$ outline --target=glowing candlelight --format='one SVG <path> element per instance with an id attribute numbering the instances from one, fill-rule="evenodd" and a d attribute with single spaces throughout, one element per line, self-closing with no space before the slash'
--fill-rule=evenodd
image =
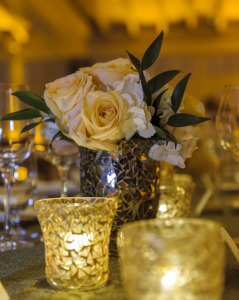
<path id="1" fill-rule="evenodd" d="M 64 198 L 39 200 L 35 202 L 36 212 L 42 228 L 45 246 L 46 264 L 46 278 L 50 284 L 72 288 L 81 288 L 86 289 L 104 284 L 107 280 L 109 275 L 108 264 L 110 231 L 117 205 L 116 199 L 108 198 L 88 198 L 80 197 L 76 198 Z"/>
<path id="2" fill-rule="evenodd" d="M 220 225 L 212 221 L 195 219 L 175 219 L 166 221 L 152 220 L 146 220 L 128 224 L 123 226 L 119 234 L 120 248 L 120 259 L 123 283 L 127 295 L 127 299 L 132 300 L 136 299 L 139 300 L 150 299 L 159 300 L 163 299 L 168 300 L 179 300 L 183 299 L 198 300 L 206 299 L 215 300 L 219 300 L 223 291 L 224 279 L 225 250 L 220 230 Z"/>
<path id="3" fill-rule="evenodd" d="M 162 283 L 163 287 L 168 288 L 172 287 L 177 281 L 178 277 L 178 271 L 174 270 L 168 270 L 165 274 L 161 279 L 161 285 Z"/>

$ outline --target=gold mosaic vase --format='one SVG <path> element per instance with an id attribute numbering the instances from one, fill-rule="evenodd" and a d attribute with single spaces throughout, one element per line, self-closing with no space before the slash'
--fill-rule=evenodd
<path id="1" fill-rule="evenodd" d="M 119 198 L 119 204 L 112 228 L 110 247 L 110 255 L 117 256 L 117 248 L 116 243 L 117 231 L 120 226 L 126 223 L 138 220 L 156 218 L 159 200 L 160 166 L 159 162 L 153 160 L 148 157 L 148 152 L 151 145 L 148 141 L 140 140 L 132 140 L 120 144 L 118 152 L 108 152 L 104 151 L 100 157 L 96 160 L 96 152 L 85 148 L 80 148 L 81 162 L 81 196 L 91 197 L 116 196 Z"/>

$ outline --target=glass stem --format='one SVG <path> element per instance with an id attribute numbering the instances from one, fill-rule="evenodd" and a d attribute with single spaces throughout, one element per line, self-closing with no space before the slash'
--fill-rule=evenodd
<path id="1" fill-rule="evenodd" d="M 68 195 L 68 187 L 69 171 L 70 167 L 67 165 L 61 165 L 57 167 L 58 169 L 58 171 L 61 183 L 61 197 L 67 197 Z"/>
<path id="2" fill-rule="evenodd" d="M 2 176 L 4 183 L 5 190 L 4 197 L 4 236 L 8 238 L 10 235 L 10 188 L 12 180 L 12 177 L 14 173 L 14 168 L 8 167 L 10 168 L 2 168 L 1 171 Z"/>

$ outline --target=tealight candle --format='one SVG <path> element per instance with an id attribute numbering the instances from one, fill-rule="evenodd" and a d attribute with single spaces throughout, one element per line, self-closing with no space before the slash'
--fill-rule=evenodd
<path id="1" fill-rule="evenodd" d="M 121 238 L 119 248 L 122 277 L 127 296 L 129 300 L 143 300 L 147 299 L 160 300 L 180 300 L 184 299 L 197 300 L 219 300 L 223 290 L 224 280 L 224 271 L 225 251 L 220 230 L 220 225 L 212 221 L 195 219 L 175 219 L 166 221 L 152 220 L 146 220 L 124 225 L 120 233 Z"/>
<path id="2" fill-rule="evenodd" d="M 39 200 L 35 202 L 35 207 L 40 224 L 42 229 L 45 246 L 46 278 L 50 284 L 61 287 L 86 289 L 97 287 L 105 283 L 108 279 L 109 273 L 108 269 L 109 251 L 109 242 L 111 227 L 117 207 L 117 200 L 113 198 L 94 198 L 77 197 L 73 198 L 59 198 Z"/>
<path id="3" fill-rule="evenodd" d="M 190 176 L 186 174 L 175 174 L 171 181 L 164 181 L 160 188 L 160 196 L 158 209 L 157 218 L 162 220 L 163 219 L 182 218 L 189 217 L 191 209 L 191 203 L 192 197 L 194 190 L 195 184 Z"/>

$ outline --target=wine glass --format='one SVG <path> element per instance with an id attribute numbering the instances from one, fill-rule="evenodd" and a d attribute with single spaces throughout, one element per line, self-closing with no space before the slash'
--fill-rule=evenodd
<path id="1" fill-rule="evenodd" d="M 216 117 L 216 127 L 218 134 L 220 142 L 223 148 L 230 151 L 235 161 L 239 162 L 239 84 L 230 84 L 225 87 L 223 95 L 221 99 L 218 111 Z M 236 244 L 239 244 L 239 237 L 232 238 Z"/>
<path id="2" fill-rule="evenodd" d="M 220 142 L 223 148 L 228 150 L 232 153 L 235 160 L 239 162 L 239 85 L 227 85 L 224 90 L 223 96 L 222 96 L 216 118 L 216 127 L 218 134 Z"/>
<path id="3" fill-rule="evenodd" d="M 4 228 L 0 238 L 0 251 L 3 252 L 7 250 L 12 250 L 20 248 L 33 246 L 33 242 L 28 242 L 22 239 L 19 239 L 19 236 L 14 234 L 11 230 L 10 213 L 11 215 L 10 206 L 10 197 L 11 183 L 14 182 L 14 174 L 15 168 L 30 156 L 32 147 L 34 143 L 33 130 L 22 133 L 21 130 L 29 123 L 26 120 L 18 121 L 9 120 L 11 121 L 0 121 L 0 168 L 1 174 L 5 188 L 4 197 Z M 18 84 L 14 84 L 0 83 L 0 115 L 1 119 L 4 115 L 27 108 L 25 104 L 12 95 L 15 91 L 24 90 L 28 90 L 27 86 Z"/>
<path id="4" fill-rule="evenodd" d="M 51 143 L 52 138 L 58 130 L 55 124 L 49 122 L 41 131 L 40 135 L 36 135 L 35 140 L 35 149 L 39 156 L 49 162 L 56 167 L 58 172 L 61 184 L 61 190 L 60 197 L 68 197 L 68 188 L 69 174 L 71 166 L 79 159 L 79 152 L 78 147 L 74 144 L 70 142 L 63 140 L 55 140 Z"/>

